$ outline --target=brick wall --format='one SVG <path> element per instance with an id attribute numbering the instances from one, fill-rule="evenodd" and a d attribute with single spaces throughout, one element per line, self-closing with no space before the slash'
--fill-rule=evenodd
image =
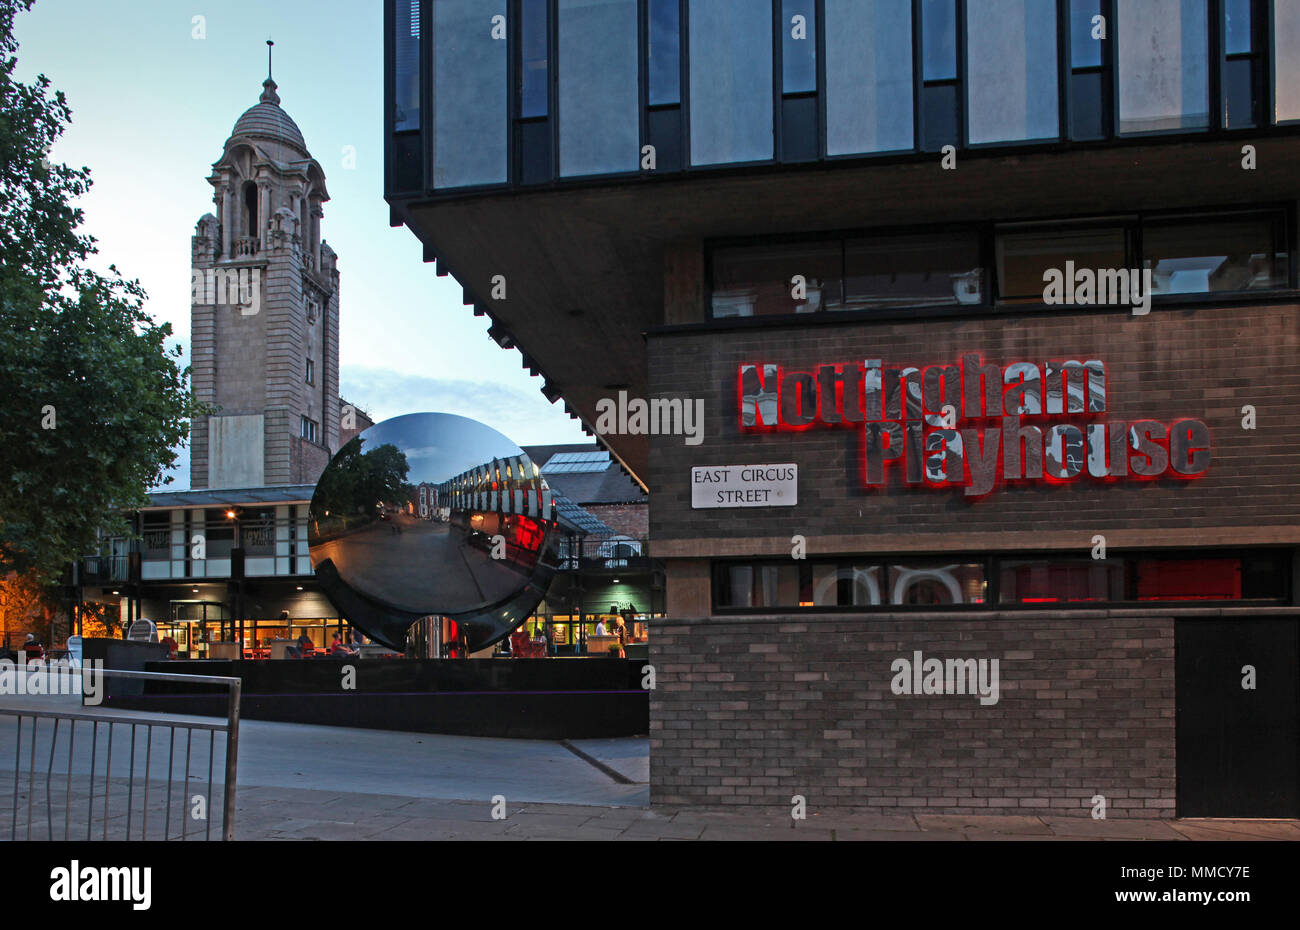
<path id="1" fill-rule="evenodd" d="M 1093 795 L 1105 795 L 1108 817 L 1172 817 L 1175 806 L 1174 620 L 1133 611 L 1003 614 L 960 620 L 951 614 L 671 620 L 656 622 L 649 646 L 658 681 L 650 701 L 650 775 L 652 804 L 790 806 L 792 795 L 805 795 L 810 813 L 824 807 L 860 807 L 888 813 L 997 813 L 1090 815 Z M 974 695 L 894 695 L 891 662 L 917 650 L 927 658 L 999 658 L 1000 699 L 984 707 Z"/>
<path id="2" fill-rule="evenodd" d="M 618 533 L 640 539 L 649 535 L 649 509 L 647 501 L 638 503 L 612 504 L 585 504 L 584 508 Z"/>
<path id="3" fill-rule="evenodd" d="M 1295 305 L 1153 310 L 1147 317 L 1102 311 L 876 324 L 811 325 L 652 336 L 649 345 L 652 396 L 684 395 L 705 400 L 704 440 L 695 447 L 652 436 L 649 475 L 652 494 L 651 532 L 659 556 L 789 554 L 791 535 L 805 535 L 809 553 L 939 549 L 1088 548 L 1093 534 L 1107 534 L 1110 546 L 1197 545 L 1207 541 L 1196 530 L 1213 530 L 1213 542 L 1232 544 L 1300 542 L 1300 470 L 1296 469 L 1293 399 L 1300 386 L 1300 312 Z M 861 476 L 861 429 L 811 428 L 801 432 L 742 434 L 738 426 L 737 369 L 742 363 L 773 362 L 790 371 L 811 371 L 815 365 L 881 357 L 887 365 L 925 365 L 955 362 L 968 352 L 1004 366 L 1013 362 L 1101 358 L 1107 365 L 1107 411 L 1098 418 L 1112 420 L 1200 418 L 1209 425 L 1213 441 L 1209 473 L 1190 481 L 1171 478 L 1101 482 L 1084 475 L 1067 482 L 1002 486 L 983 499 L 965 497 L 960 489 L 909 488 L 900 484 L 895 466 L 885 489 L 866 489 Z M 691 466 L 797 462 L 800 500 L 797 507 L 691 510 L 689 477 Z M 1248 403 L 1256 409 L 1257 429 L 1243 430 L 1241 408 Z M 1072 415 L 1047 421 L 1080 424 L 1090 418 Z"/>

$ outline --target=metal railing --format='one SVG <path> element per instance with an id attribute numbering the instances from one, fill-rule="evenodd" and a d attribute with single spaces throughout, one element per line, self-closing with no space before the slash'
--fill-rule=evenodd
<path id="1" fill-rule="evenodd" d="M 56 706 L 0 707 L 0 772 L 11 761 L 14 778 L 0 777 L 0 818 L 7 787 L 13 789 L 8 814 L 11 840 L 59 840 L 55 825 L 62 820 L 62 840 L 81 839 L 80 817 L 84 812 L 84 839 L 90 841 L 98 831 L 102 840 L 115 839 L 212 839 L 214 773 L 219 758 L 222 770 L 222 821 L 219 839 L 233 841 L 241 683 L 240 678 L 98 669 L 69 669 L 64 673 L 76 677 L 101 674 L 106 678 L 180 682 L 227 687 L 227 717 L 213 722 L 153 713 L 61 709 Z M 156 761 L 155 743 L 164 741 L 167 747 L 164 800 L 159 803 L 155 772 L 162 764 Z M 178 835 L 173 830 L 173 802 L 177 783 L 182 785 Z M 177 773 L 177 731 L 185 731 L 183 777 Z M 163 815 L 161 837 L 149 835 L 150 813 Z M 205 755 L 207 794 L 190 796 L 191 780 L 201 785 Z M 198 775 L 194 774 L 195 731 L 209 738 L 198 737 Z M 191 833 L 189 821 L 201 819 L 205 825 Z M 101 742 L 105 748 L 103 770 L 98 772 Z M 12 760 L 8 759 L 8 732 L 13 734 Z M 66 736 L 66 754 L 59 747 L 61 730 Z M 156 742 L 155 729 L 168 732 Z M 226 734 L 222 745 L 217 744 L 218 733 Z M 121 749 L 114 755 L 114 734 Z M 27 674 L 48 674 L 45 668 Z M 121 744 L 129 737 L 129 749 Z"/>

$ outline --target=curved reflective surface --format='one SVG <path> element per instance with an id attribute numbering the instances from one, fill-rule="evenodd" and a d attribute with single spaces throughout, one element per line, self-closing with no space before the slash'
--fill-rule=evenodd
<path id="1" fill-rule="evenodd" d="M 543 598 L 556 568 L 550 553 L 557 519 L 551 492 L 527 455 L 505 436 L 476 421 L 451 414 L 423 413 L 392 418 L 375 425 L 345 445 L 332 460 L 316 486 L 309 517 L 310 558 L 321 586 L 346 619 L 375 640 L 402 651 L 410 625 L 423 616 L 447 616 L 461 624 L 469 651 L 481 649 L 504 637 L 530 615 Z"/>

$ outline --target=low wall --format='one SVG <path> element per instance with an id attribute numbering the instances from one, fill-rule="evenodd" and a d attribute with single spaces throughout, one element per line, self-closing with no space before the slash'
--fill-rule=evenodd
<path id="1" fill-rule="evenodd" d="M 1107 817 L 1173 817 L 1175 806 L 1174 620 L 1170 617 L 1121 615 L 1117 612 L 1033 612 L 945 613 L 751 617 L 656 621 L 650 640 L 650 659 L 657 676 L 650 703 L 650 779 L 652 804 L 791 806 L 793 795 L 805 796 L 809 812 L 826 807 L 859 807 L 890 813 L 1004 813 L 1090 815 L 1095 794 L 1106 798 Z M 975 694 L 894 694 L 892 663 L 920 651 L 925 659 L 998 659 L 998 702 L 983 705 Z"/>
<path id="2" fill-rule="evenodd" d="M 149 663 L 147 671 L 239 677 L 242 681 L 241 716 L 246 719 L 505 738 L 570 739 L 629 736 L 648 733 L 648 693 L 640 687 L 643 661 L 612 659 L 363 660 L 342 658 L 260 660 L 186 660 Z M 226 712 L 223 687 L 179 682 L 148 682 L 143 695 L 123 695 L 110 680 L 107 706 L 172 713 L 224 716 Z"/>

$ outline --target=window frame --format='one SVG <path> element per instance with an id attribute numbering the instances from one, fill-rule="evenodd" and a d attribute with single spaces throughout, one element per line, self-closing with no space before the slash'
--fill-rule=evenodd
<path id="1" fill-rule="evenodd" d="M 973 318 L 1031 312 L 1078 313 L 1132 312 L 1126 305 L 1104 306 L 1050 305 L 1026 300 L 1007 302 L 1001 296 L 996 253 L 998 232 L 1041 225 L 1045 229 L 1125 223 L 1128 227 L 1126 268 L 1143 267 L 1142 229 L 1143 223 L 1185 219 L 1190 222 L 1253 216 L 1272 217 L 1276 240 L 1287 254 L 1282 286 L 1268 290 L 1220 291 L 1152 295 L 1152 308 L 1206 304 L 1273 302 L 1292 296 L 1297 287 L 1298 265 L 1296 251 L 1297 225 L 1296 206 L 1285 201 L 1227 206 L 1176 208 L 1121 214 L 1104 214 L 956 224 L 934 224 L 820 231 L 804 234 L 716 238 L 704 241 L 704 318 L 702 322 L 656 327 L 653 332 L 666 332 L 703 327 L 758 325 L 805 325 L 810 322 L 880 322 L 938 317 Z M 877 238 L 884 239 L 914 235 L 955 235 L 973 232 L 979 240 L 983 274 L 982 300 L 978 305 L 922 305 L 882 309 L 844 310 L 732 317 L 713 315 L 714 254 L 721 249 Z"/>
<path id="2" fill-rule="evenodd" d="M 718 605 L 719 573 L 733 566 L 790 566 L 790 560 L 767 556 L 748 558 L 723 557 L 709 559 L 709 611 L 716 616 L 755 616 L 790 613 L 801 614 L 842 614 L 940 613 L 985 615 L 998 612 L 1033 613 L 1045 611 L 1118 609 L 1168 609 L 1208 607 L 1285 607 L 1295 604 L 1295 580 L 1284 565 L 1278 573 L 1280 592 L 1273 598 L 1138 600 L 1136 563 L 1146 560 L 1188 560 L 1237 559 L 1244 563 L 1251 558 L 1271 554 L 1281 561 L 1296 548 L 1289 546 L 1256 546 L 1231 548 L 1219 547 L 1197 550 L 1184 547 L 1112 550 L 1108 560 L 1123 561 L 1125 600 L 1088 600 L 1029 603 L 1001 603 L 1001 575 L 1003 562 L 1038 561 L 1088 561 L 1086 556 L 1069 557 L 1058 551 L 1013 550 L 977 553 L 925 550 L 914 552 L 856 555 L 819 555 L 794 563 L 799 570 L 801 588 L 805 571 L 811 574 L 815 566 L 839 566 L 850 563 L 857 567 L 877 567 L 887 588 L 890 566 L 902 563 L 933 561 L 982 565 L 986 584 L 984 603 L 917 605 L 896 604 L 829 606 L 782 605 L 767 607 L 726 607 Z"/>

